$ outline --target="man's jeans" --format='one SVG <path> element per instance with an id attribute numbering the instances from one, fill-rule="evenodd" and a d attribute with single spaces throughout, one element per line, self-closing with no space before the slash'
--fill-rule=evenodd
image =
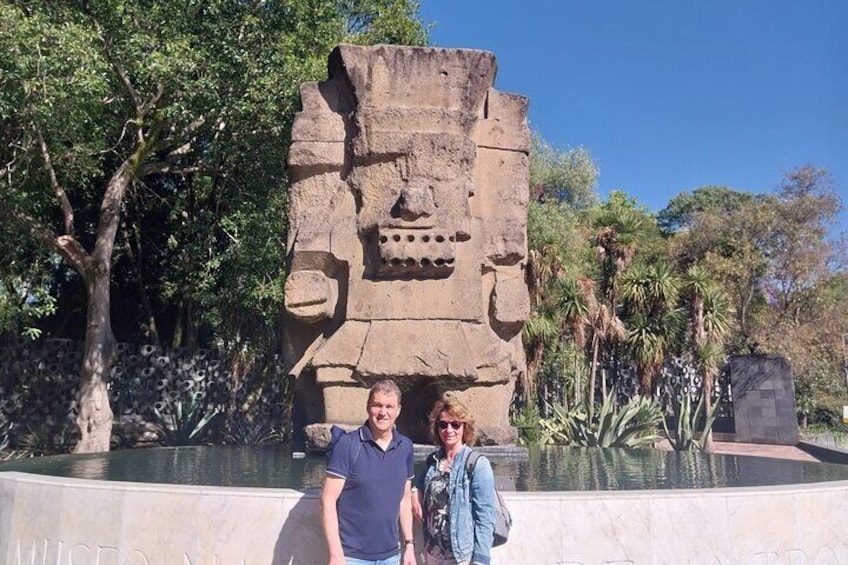
<path id="1" fill-rule="evenodd" d="M 365 560 L 348 557 L 346 557 L 347 565 L 400 565 L 400 554 L 386 559 L 380 560 Z"/>

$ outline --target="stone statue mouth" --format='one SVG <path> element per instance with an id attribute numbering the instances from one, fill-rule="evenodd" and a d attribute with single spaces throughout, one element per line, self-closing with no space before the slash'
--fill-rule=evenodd
<path id="1" fill-rule="evenodd" d="M 455 251 L 456 233 L 445 230 L 433 230 L 398 228 L 380 228 L 377 233 L 379 256 L 378 273 L 385 276 L 415 275 L 442 278 L 450 275 L 454 270 L 456 255 Z"/>
<path id="2" fill-rule="evenodd" d="M 400 217 L 390 219 L 381 223 L 382 229 L 414 230 L 418 231 L 423 230 L 438 230 L 437 222 L 434 216 L 429 216 L 425 217 L 421 217 L 414 220 L 405 219 Z"/>

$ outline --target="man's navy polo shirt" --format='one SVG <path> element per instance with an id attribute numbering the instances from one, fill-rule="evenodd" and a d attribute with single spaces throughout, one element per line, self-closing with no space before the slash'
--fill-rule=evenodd
<path id="1" fill-rule="evenodd" d="M 385 452 L 374 440 L 370 428 L 365 424 L 357 430 L 343 435 L 331 451 L 326 468 L 327 474 L 345 479 L 343 490 L 337 502 L 337 508 L 340 536 L 345 556 L 365 560 L 378 560 L 390 558 L 399 553 L 398 523 L 400 504 L 404 493 L 406 481 L 413 477 L 413 445 L 410 439 L 394 430 L 392 439 Z M 354 456 L 354 441 L 359 443 L 359 453 L 352 468 Z"/>

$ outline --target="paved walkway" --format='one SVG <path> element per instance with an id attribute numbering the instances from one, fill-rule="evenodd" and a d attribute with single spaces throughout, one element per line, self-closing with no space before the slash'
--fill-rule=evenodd
<path id="1" fill-rule="evenodd" d="M 720 454 L 743 455 L 816 462 L 818 459 L 812 455 L 795 446 L 775 445 L 714 441 L 712 452 Z M 656 446 L 661 449 L 672 449 L 666 442 L 664 444 Z"/>
<path id="2" fill-rule="evenodd" d="M 746 455 L 805 461 L 819 461 L 819 459 L 795 446 L 775 445 L 758 444 L 727 442 L 713 442 L 713 452 L 721 454 L 742 455 Z"/>

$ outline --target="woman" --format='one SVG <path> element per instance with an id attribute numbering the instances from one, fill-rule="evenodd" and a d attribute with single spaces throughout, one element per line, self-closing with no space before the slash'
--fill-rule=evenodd
<path id="1" fill-rule="evenodd" d="M 423 525 L 425 551 L 428 565 L 490 565 L 491 551 L 495 518 L 495 501 L 494 478 L 490 462 L 481 455 L 473 468 L 473 477 L 468 473 L 467 463 L 475 437 L 474 420 L 464 405 L 455 398 L 447 397 L 437 401 L 430 415 L 431 433 L 439 448 L 428 456 L 425 469 L 416 482 L 417 495 L 413 497 L 413 514 Z"/>

